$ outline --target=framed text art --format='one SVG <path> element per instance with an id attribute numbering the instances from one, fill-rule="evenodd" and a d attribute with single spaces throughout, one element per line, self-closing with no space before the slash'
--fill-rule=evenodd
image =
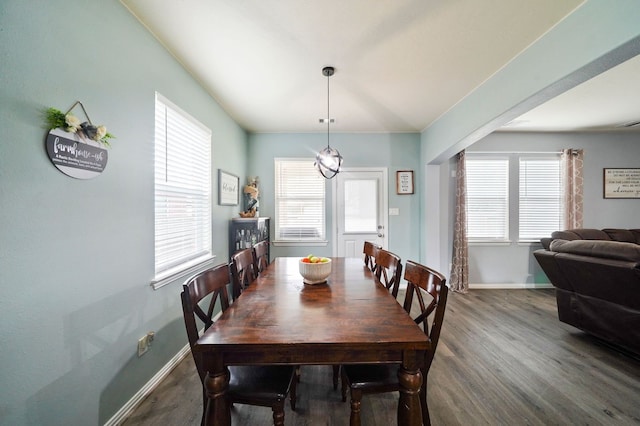
<path id="1" fill-rule="evenodd" d="M 218 184 L 219 188 L 218 193 L 218 205 L 239 205 L 239 177 L 230 173 L 224 171 L 218 168 Z"/>
<path id="2" fill-rule="evenodd" d="M 396 172 L 396 190 L 397 194 L 406 195 L 410 194 L 414 194 L 414 184 L 413 171 L 401 170 Z"/>
<path id="3" fill-rule="evenodd" d="M 640 168 L 603 168 L 603 198 L 616 198 L 620 199 L 631 198 L 640 198 Z"/>

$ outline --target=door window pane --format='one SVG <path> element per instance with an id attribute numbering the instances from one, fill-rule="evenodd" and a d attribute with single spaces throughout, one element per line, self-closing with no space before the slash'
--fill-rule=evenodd
<path id="1" fill-rule="evenodd" d="M 365 180 L 349 180 L 345 181 L 344 190 L 344 219 L 345 233 L 357 233 L 362 232 L 373 233 L 377 232 L 377 226 L 378 222 L 377 213 L 377 197 L 378 191 L 376 179 L 369 179 Z"/>

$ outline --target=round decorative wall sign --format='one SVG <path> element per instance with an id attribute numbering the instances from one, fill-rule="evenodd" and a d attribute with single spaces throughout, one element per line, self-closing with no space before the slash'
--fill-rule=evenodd
<path id="1" fill-rule="evenodd" d="M 108 151 L 98 146 L 98 143 L 85 142 L 79 141 L 79 137 L 74 133 L 67 132 L 58 128 L 50 131 L 46 139 L 46 147 L 47 153 L 54 166 L 67 175 L 79 179 L 91 179 L 102 173 L 106 166 L 108 159 Z"/>
<path id="2" fill-rule="evenodd" d="M 101 146 L 110 146 L 109 142 L 114 136 L 108 132 L 105 125 L 93 125 L 81 101 L 76 101 L 70 109 L 65 113 L 55 108 L 46 109 L 46 120 L 50 130 L 46 138 L 46 151 L 54 166 L 66 175 L 80 179 L 90 179 L 102 173 L 106 166 L 108 159 L 108 151 Z M 70 112 L 77 104 L 81 107 L 87 120 L 83 122 Z"/>

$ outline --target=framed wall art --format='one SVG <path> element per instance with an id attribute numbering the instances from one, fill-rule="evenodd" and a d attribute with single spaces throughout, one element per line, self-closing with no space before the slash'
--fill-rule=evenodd
<path id="1" fill-rule="evenodd" d="M 239 177 L 218 168 L 218 184 L 219 188 L 218 193 L 218 205 L 239 205 Z"/>
<path id="2" fill-rule="evenodd" d="M 610 198 L 615 199 L 636 198 L 634 199 L 640 198 L 640 168 L 603 168 L 603 196 L 605 199 Z"/>
<path id="3" fill-rule="evenodd" d="M 414 182 L 413 171 L 404 170 L 400 170 L 396 172 L 396 190 L 397 194 L 404 195 L 414 194 Z"/>

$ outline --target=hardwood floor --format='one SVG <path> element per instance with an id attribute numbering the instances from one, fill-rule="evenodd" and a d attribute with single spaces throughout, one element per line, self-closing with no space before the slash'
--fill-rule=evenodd
<path id="1" fill-rule="evenodd" d="M 640 360 L 615 350 L 574 328 L 558 321 L 553 289 L 540 290 L 473 290 L 465 295 L 450 293 L 439 346 L 428 379 L 428 401 L 433 425 L 640 425 Z M 123 425 L 199 425 L 201 413 L 201 387 L 192 359 L 189 355 L 171 374 L 125 421 Z M 328 366 L 304 366 L 298 392 L 298 403 L 295 413 L 286 404 L 285 425 L 349 425 L 349 403 L 342 403 L 339 389 L 334 391 L 332 385 L 332 369 Z M 365 395 L 362 404 L 362 426 L 387 426 L 396 422 L 397 394 Z M 233 425 L 272 425 L 270 408 L 235 405 L 232 411 Z"/>

